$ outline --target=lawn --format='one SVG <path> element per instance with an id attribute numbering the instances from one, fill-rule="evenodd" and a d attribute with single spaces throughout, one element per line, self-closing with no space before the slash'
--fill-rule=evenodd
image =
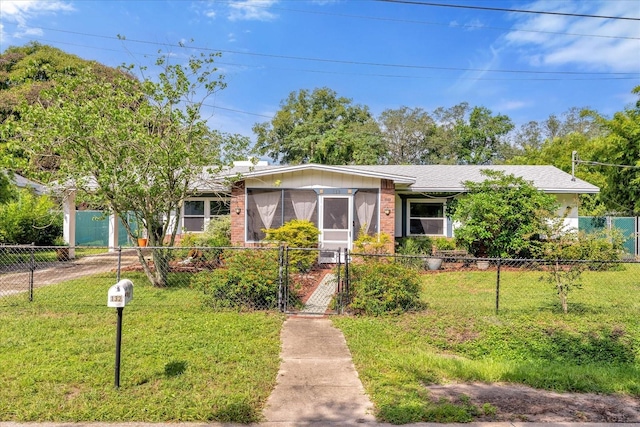
<path id="1" fill-rule="evenodd" d="M 176 421 L 256 422 L 260 420 L 262 408 L 274 386 L 279 363 L 279 334 L 284 317 L 273 313 L 216 313 L 202 306 L 199 293 L 191 289 L 153 289 L 140 274 L 128 274 L 135 284 L 134 301 L 124 309 L 120 389 L 114 388 L 115 335 L 116 310 L 106 307 L 107 288 L 114 283 L 112 275 L 100 275 L 40 289 L 34 303 L 27 303 L 18 295 L 15 304 L 0 311 L 0 421 Z M 65 301 L 65 291 L 74 296 L 72 300 Z"/>
<path id="2" fill-rule="evenodd" d="M 388 317 L 335 317 L 333 322 L 344 332 L 357 369 L 368 393 L 374 402 L 379 419 L 396 423 L 424 421 L 450 422 L 471 420 L 482 408 L 431 401 L 425 385 L 459 382 L 518 383 L 538 388 L 557 391 L 591 392 L 609 394 L 616 393 L 640 396 L 640 325 L 637 320 L 640 304 L 639 265 L 629 264 L 622 271 L 586 272 L 583 276 L 583 287 L 572 291 L 569 296 L 569 314 L 563 314 L 552 284 L 540 280 L 541 272 L 503 271 L 501 276 L 500 311 L 495 313 L 496 272 L 448 272 L 424 275 L 423 299 L 429 306 L 424 312 Z"/>

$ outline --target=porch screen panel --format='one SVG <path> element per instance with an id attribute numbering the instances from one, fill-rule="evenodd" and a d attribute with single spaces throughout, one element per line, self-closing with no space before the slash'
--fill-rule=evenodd
<path id="1" fill-rule="evenodd" d="M 309 220 L 317 226 L 318 224 L 318 211 L 317 207 L 318 203 L 318 197 L 315 191 L 311 190 L 285 190 L 284 201 L 284 223 L 294 219 Z"/>
<path id="2" fill-rule="evenodd" d="M 356 193 L 354 199 L 354 207 L 355 211 L 354 220 L 355 223 L 354 238 L 357 239 L 361 228 L 365 226 L 365 232 L 372 235 L 378 232 L 378 209 L 378 189 L 359 189 Z"/>
<path id="3" fill-rule="evenodd" d="M 265 233 L 262 229 L 277 228 L 282 225 L 282 190 L 269 190 L 247 189 L 247 241 L 259 241 L 265 239 Z"/>

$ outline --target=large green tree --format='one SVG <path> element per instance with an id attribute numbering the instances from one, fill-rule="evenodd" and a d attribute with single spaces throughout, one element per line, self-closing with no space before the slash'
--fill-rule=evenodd
<path id="1" fill-rule="evenodd" d="M 270 122 L 254 124 L 253 130 L 257 137 L 255 149 L 258 155 L 265 155 L 277 162 L 288 164 L 317 163 L 322 164 L 377 164 L 384 154 L 384 150 L 378 126 L 367 108 L 359 105 L 353 105 L 350 99 L 338 96 L 333 90 L 326 88 L 316 88 L 311 92 L 304 90 L 293 92 L 281 103 L 281 108 Z"/>
<path id="2" fill-rule="evenodd" d="M 439 108 L 434 111 L 434 116 L 438 125 L 436 138 L 442 140 L 441 144 L 450 147 L 442 152 L 439 163 L 472 164 L 483 165 L 503 162 L 512 156 L 512 148 L 507 137 L 514 126 L 509 116 L 499 114 L 495 115 L 488 108 L 480 106 L 471 107 L 468 103 L 464 102 L 449 108 Z"/>
<path id="3" fill-rule="evenodd" d="M 58 78 L 64 75 L 74 75 L 87 67 L 91 67 L 94 74 L 100 75 L 104 78 L 111 78 L 118 74 L 117 70 L 92 61 L 85 60 L 56 48 L 35 42 L 31 42 L 23 46 L 10 47 L 0 54 L 0 124 L 9 119 L 15 120 L 20 118 L 20 109 L 22 104 L 32 104 L 38 102 L 42 91 L 50 89 L 55 86 Z M 51 164 L 52 156 L 31 158 L 18 141 L 5 134 L 0 137 L 0 166 L 19 173 L 25 174 L 33 178 L 47 179 L 49 169 L 57 167 L 55 163 Z"/>
<path id="4" fill-rule="evenodd" d="M 383 140 L 386 147 L 386 162 L 396 164 L 432 164 L 439 163 L 444 156 L 444 151 L 448 149 L 448 145 L 443 140 L 436 137 L 438 129 L 436 122 L 427 112 L 420 108 L 411 108 L 404 106 L 397 109 L 388 109 L 382 112 L 378 118 Z"/>
<path id="5" fill-rule="evenodd" d="M 547 231 L 547 222 L 556 216 L 558 204 L 554 196 L 544 193 L 524 179 L 501 171 L 483 170 L 482 174 L 487 178 L 480 182 L 466 181 L 464 184 L 468 192 L 453 204 L 452 218 L 462 224 L 455 231 L 456 239 L 468 248 L 473 255 L 481 257 L 506 257 L 529 256 L 535 247 L 537 236 Z"/>
<path id="6" fill-rule="evenodd" d="M 127 221 L 127 212 L 133 212 L 136 222 L 146 228 L 153 251 L 153 267 L 139 252 L 139 258 L 151 282 L 157 286 L 166 286 L 168 274 L 168 252 L 164 246 L 173 245 L 180 221 L 168 221 L 172 216 L 179 215 L 183 202 L 193 191 L 194 186 L 208 176 L 215 176 L 216 168 L 221 167 L 247 144 L 247 138 L 223 135 L 210 129 L 202 112 L 203 102 L 217 91 L 225 87 L 223 77 L 218 74 L 214 62 L 216 54 L 188 58 L 186 65 L 170 63 L 171 55 L 161 55 L 157 61 L 157 79 L 135 78 L 134 73 L 155 75 L 145 68 L 126 67 L 109 77 L 95 71 L 93 67 L 58 76 L 55 84 L 39 93 L 37 102 L 21 104 L 19 113 L 4 123 L 5 134 L 22 144 L 32 158 L 51 156 L 56 158 L 57 167 L 51 172 L 61 185 L 72 185 L 79 190 L 90 192 L 101 204 L 120 216 L 129 234 L 133 237 L 135 225 Z M 203 174 L 205 167 L 211 167 L 210 174 Z"/>
<path id="7" fill-rule="evenodd" d="M 627 215 L 640 216 L 640 85 L 632 90 L 639 98 L 636 103 L 615 114 L 612 118 L 606 118 L 593 111 L 586 113 L 608 132 L 600 140 L 602 149 L 590 159 L 606 178 L 606 185 L 602 190 L 602 198 L 612 211 Z"/>

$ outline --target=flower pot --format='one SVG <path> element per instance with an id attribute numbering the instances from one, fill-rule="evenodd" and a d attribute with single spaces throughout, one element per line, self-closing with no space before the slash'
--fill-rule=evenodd
<path id="1" fill-rule="evenodd" d="M 148 240 L 147 238 L 138 238 L 137 241 L 139 247 L 145 247 L 147 246 Z"/>
<path id="2" fill-rule="evenodd" d="M 476 262 L 477 268 L 480 270 L 487 270 L 489 266 L 489 261 L 485 260 L 481 260 Z"/>
<path id="3" fill-rule="evenodd" d="M 443 260 L 442 258 L 426 258 L 426 263 L 428 270 L 437 270 L 441 268 Z"/>

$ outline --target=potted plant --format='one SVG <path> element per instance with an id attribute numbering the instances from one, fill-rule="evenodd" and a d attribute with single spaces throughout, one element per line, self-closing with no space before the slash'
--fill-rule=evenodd
<path id="1" fill-rule="evenodd" d="M 443 261 L 443 251 L 450 251 L 455 250 L 456 246 L 455 240 L 450 238 L 444 237 L 436 237 L 432 239 L 432 257 L 426 259 L 427 267 L 430 270 L 437 270 L 441 268 Z"/>
<path id="2" fill-rule="evenodd" d="M 139 228 L 134 231 L 134 237 L 136 238 L 138 247 L 146 247 L 148 243 L 148 238 L 146 237 L 146 233 L 144 229 L 140 228 Z"/>

